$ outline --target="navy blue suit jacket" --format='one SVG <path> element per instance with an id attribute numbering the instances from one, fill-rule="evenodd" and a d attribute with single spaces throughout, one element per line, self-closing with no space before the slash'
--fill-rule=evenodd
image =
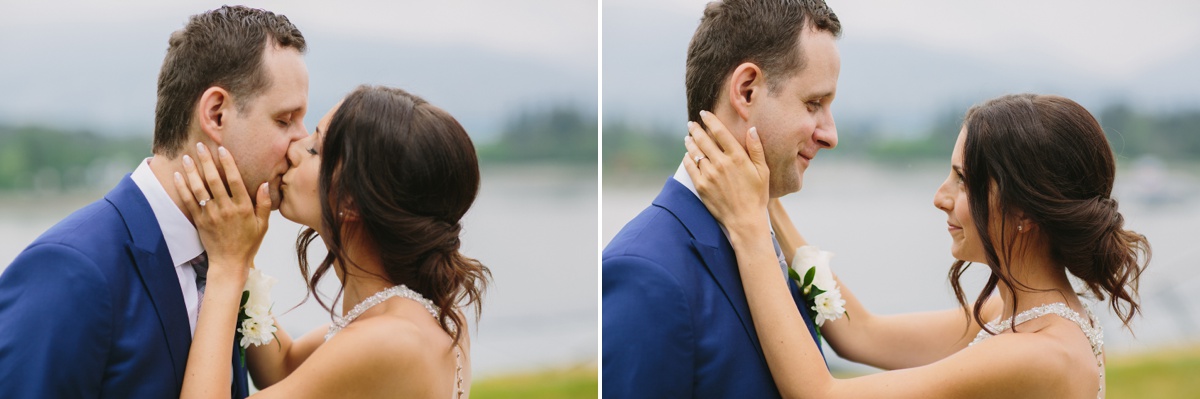
<path id="1" fill-rule="evenodd" d="M 0 398 L 177 398 L 180 393 L 191 340 L 189 321 L 177 275 L 157 220 L 143 194 L 128 175 L 102 199 L 80 209 L 52 227 L 17 256 L 0 277 Z M 247 397 L 247 374 L 235 354 L 233 398 Z"/>
<path id="2" fill-rule="evenodd" d="M 669 179 L 653 204 L 628 223 L 612 240 L 602 254 L 603 330 L 603 385 L 605 397 L 620 398 L 777 398 L 781 396 L 771 376 L 753 324 L 738 270 L 734 251 L 719 225 L 696 196 L 674 179 Z M 788 280 L 798 307 L 804 304 L 795 285 Z M 806 312 L 801 313 L 815 341 L 816 335 Z"/>

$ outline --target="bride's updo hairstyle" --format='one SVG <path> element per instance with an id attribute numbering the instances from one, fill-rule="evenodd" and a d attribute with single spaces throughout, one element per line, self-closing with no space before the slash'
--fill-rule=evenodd
<path id="1" fill-rule="evenodd" d="M 401 89 L 377 86 L 361 86 L 346 97 L 331 119 L 323 143 L 319 182 L 322 218 L 328 237 L 323 237 L 329 253 L 312 273 L 308 283 L 309 292 L 327 309 L 333 310 L 316 293 L 317 282 L 335 265 L 350 274 L 366 272 L 349 260 L 345 246 L 348 237 L 363 241 L 376 250 L 383 266 L 383 278 L 393 284 L 404 284 L 432 301 L 440 310 L 437 321 L 457 342 L 467 325 L 457 307 L 474 305 L 478 317 L 490 270 L 479 262 L 460 253 L 461 219 L 471 206 L 479 190 L 480 175 L 476 153 L 472 141 L 462 126 L 447 112 Z M 308 277 L 307 246 L 318 237 L 310 228 L 302 233 L 297 242 L 301 271 Z"/>
<path id="2" fill-rule="evenodd" d="M 1070 99 L 1049 95 L 1020 94 L 1003 96 L 973 107 L 967 111 L 964 122 L 966 133 L 963 157 L 963 171 L 969 206 L 992 274 L 974 305 L 973 316 L 978 325 L 985 326 L 981 314 L 982 304 L 1003 280 L 1011 293 L 1030 288 L 1014 280 L 1006 265 L 1011 265 L 1018 230 L 1009 224 L 1021 215 L 1034 225 L 1026 227 L 1025 234 L 1035 234 L 1049 249 L 1054 267 L 1063 267 L 1085 284 L 1085 289 L 1101 301 L 1105 299 L 1127 328 L 1139 308 L 1137 290 L 1139 277 L 1151 257 L 1150 244 L 1144 236 L 1123 228 L 1124 221 L 1116 200 L 1111 197 L 1115 173 L 1114 155 L 1099 123 L 1085 108 Z M 970 264 L 960 260 L 953 265 L 949 277 L 958 301 L 966 309 L 965 297 L 959 279 Z M 1014 313 L 1018 304 L 1011 303 Z"/>

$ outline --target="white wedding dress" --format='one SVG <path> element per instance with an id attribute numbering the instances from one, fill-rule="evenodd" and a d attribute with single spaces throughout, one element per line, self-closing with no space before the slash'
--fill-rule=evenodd
<path id="1" fill-rule="evenodd" d="M 1021 313 L 1015 317 L 1015 325 L 1019 325 L 1031 320 L 1047 315 L 1056 315 L 1073 322 L 1079 326 L 1089 340 L 1093 353 L 1096 358 L 1100 382 L 1097 393 L 1097 398 L 1105 399 L 1105 377 L 1104 372 L 1105 368 L 1103 356 L 1103 332 L 1097 320 L 1088 307 L 1083 305 L 1088 318 L 1086 320 L 1064 303 L 1058 302 L 1036 307 Z M 1014 324 L 1013 319 L 997 320 L 987 324 L 990 329 L 999 333 L 1011 329 Z M 987 329 L 982 329 L 970 345 L 975 344 L 993 336 Z"/>
<path id="2" fill-rule="evenodd" d="M 368 309 L 393 297 L 402 297 L 415 301 L 424 306 L 427 311 L 436 319 L 438 315 L 438 307 L 418 293 L 402 284 L 381 291 L 362 301 L 343 317 L 337 317 L 330 326 L 329 331 L 325 336 L 326 342 Z M 462 348 L 455 344 L 456 366 L 452 399 L 461 399 L 465 394 L 462 375 Z"/>

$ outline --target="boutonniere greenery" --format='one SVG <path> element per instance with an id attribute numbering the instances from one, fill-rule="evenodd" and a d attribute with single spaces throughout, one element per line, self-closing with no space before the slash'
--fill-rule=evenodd
<path id="1" fill-rule="evenodd" d="M 271 311 L 273 305 L 270 298 L 270 290 L 277 281 L 274 277 L 265 274 L 256 268 L 252 268 L 248 276 L 244 290 L 241 297 L 237 332 L 242 335 L 239 343 L 241 363 L 244 368 L 246 349 L 251 345 L 259 346 L 269 343 L 276 338 L 276 328 Z"/>
<path id="2" fill-rule="evenodd" d="M 850 317 L 845 309 L 845 301 L 842 297 L 840 290 L 828 264 L 834 254 L 828 251 L 824 251 L 815 246 L 807 245 L 797 249 L 788 271 L 790 278 L 796 281 L 806 302 L 806 309 L 810 317 L 816 325 L 817 337 L 821 338 L 820 328 L 827 320 L 837 320 L 843 316 Z M 802 275 L 796 270 L 805 270 Z"/>

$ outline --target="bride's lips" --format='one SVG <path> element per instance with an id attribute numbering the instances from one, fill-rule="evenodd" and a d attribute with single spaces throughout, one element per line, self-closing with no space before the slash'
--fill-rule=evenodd
<path id="1" fill-rule="evenodd" d="M 952 233 L 958 232 L 962 230 L 962 227 L 960 226 L 955 225 L 949 222 L 947 222 L 948 226 L 948 230 L 951 234 Z"/>

